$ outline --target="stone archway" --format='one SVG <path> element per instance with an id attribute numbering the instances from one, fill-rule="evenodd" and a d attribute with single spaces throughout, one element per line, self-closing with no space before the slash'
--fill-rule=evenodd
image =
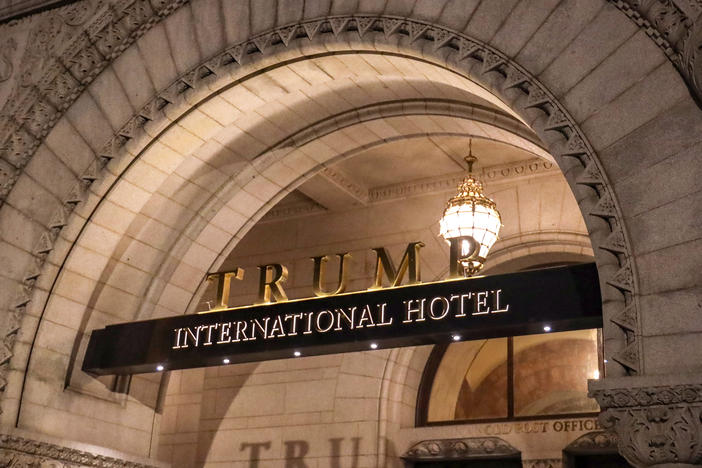
<path id="1" fill-rule="evenodd" d="M 490 48 L 447 31 L 435 30 L 436 38 L 424 31 L 425 37 L 417 37 L 410 47 L 416 48 L 421 40 L 436 45 L 436 53 L 454 52 L 455 47 L 460 58 L 471 68 L 475 62 L 494 60 L 493 64 L 481 65 L 479 78 L 506 82 L 504 92 L 501 85 L 491 83 L 493 90 L 500 89 L 499 95 L 512 96 L 514 107 L 523 106 L 523 111 L 536 120 L 532 124 L 544 139 L 551 139 L 552 153 L 558 154 L 558 161 L 567 168 L 563 171 L 571 181 L 578 179 L 581 187 L 606 187 L 606 183 L 598 174 L 594 157 L 574 124 L 558 107 L 557 102 L 525 74 Z M 602 244 L 622 256 L 626 254 L 623 233 L 618 230 L 616 209 L 610 193 L 603 189 L 602 195 L 596 190 L 590 191 L 590 196 L 578 200 L 592 216 L 587 216 L 588 221 L 606 229 L 600 241 L 594 240 L 596 245 Z M 204 65 L 198 65 L 168 88 L 165 93 L 148 104 L 180 107 L 182 112 L 190 108 L 185 96 L 205 96 L 210 93 L 209 86 L 219 86 L 213 82 L 219 77 Z M 142 145 L 148 144 L 151 138 L 138 123 L 159 127 L 169 123 L 168 118 L 161 123 L 156 119 L 148 120 L 141 115 L 133 118 L 102 148 L 98 162 L 105 163 L 119 154 L 120 145 L 142 141 Z M 274 37 L 279 38 L 277 47 L 286 47 L 277 30 L 245 42 L 235 48 L 241 52 L 246 48 L 251 49 L 249 60 L 254 60 L 257 53 L 263 54 L 262 48 L 271 52 L 276 46 Z M 305 33 L 304 40 L 316 39 L 323 41 L 330 38 L 335 43 L 340 30 L 335 34 L 330 20 L 316 20 L 299 26 L 300 31 L 311 31 Z M 409 29 L 401 29 L 402 21 L 371 17 L 366 19 L 366 32 L 376 23 L 382 30 L 383 36 L 396 34 L 398 38 L 409 37 Z M 616 275 L 610 280 L 617 285 L 617 291 L 633 287 L 632 280 L 621 277 L 631 271 L 627 262 L 620 265 L 617 260 L 611 274 Z M 72 200 L 66 203 L 68 208 L 74 206 L 81 194 L 75 191 L 85 190 L 84 182 L 77 185 L 69 196 Z M 220 64 L 230 60 L 228 66 L 240 66 L 231 54 L 232 48 L 217 57 Z M 84 180 L 95 180 L 97 165 L 91 165 Z M 345 28 L 353 28 L 354 22 L 348 17 L 339 19 Z M 579 158 L 587 159 L 588 171 L 585 178 L 585 168 Z M 610 223 L 603 220 L 610 221 L 615 230 L 614 237 L 609 229 Z M 603 264 L 600 269 L 606 281 L 606 269 Z M 122 155 L 132 158 L 132 154 L 122 149 Z M 581 164 L 580 172 L 573 169 L 573 164 Z M 45 235 L 41 240 L 44 245 L 50 238 Z M 327 25 L 328 31 L 325 35 L 323 24 Z M 358 34 L 357 30 L 345 34 Z M 595 249 L 603 256 L 603 250 Z M 271 44 L 269 49 L 262 43 Z M 591 227 L 593 233 L 600 231 Z M 312 32 L 320 35 L 308 36 Z M 460 62 L 454 67 L 461 68 Z M 211 58 L 208 63 L 213 67 Z"/>
<path id="2" fill-rule="evenodd" d="M 372 47 L 388 53 L 407 54 L 464 73 L 488 87 L 519 112 L 548 144 L 575 191 L 589 225 L 603 282 L 609 292 L 605 293 L 606 317 L 616 323 L 605 332 L 610 338 L 607 348 L 624 367 L 618 372 L 612 368 L 612 374 L 641 370 L 641 342 L 634 339 L 641 334 L 636 305 L 638 289 L 634 255 L 624 230 L 624 222 L 616 201 L 614 186 L 606 179 L 599 161 L 579 126 L 559 101 L 522 67 L 496 49 L 477 39 L 433 23 L 390 15 L 339 14 L 321 19 L 310 19 L 280 28 L 274 27 L 228 47 L 187 70 L 119 128 L 104 146 L 94 148 L 95 158 L 79 176 L 72 189 L 62 196 L 62 203 L 53 213 L 46 212 L 48 230 L 38 231 L 33 250 L 34 256 L 18 276 L 25 282 L 19 287 L 19 299 L 13 303 L 12 323 L 7 334 L 7 345 L 11 348 L 21 319 L 31 299 L 33 308 L 42 299 L 30 288 L 38 283 L 51 290 L 51 270 L 63 263 L 56 241 L 74 241 L 73 233 L 64 239 L 61 230 L 65 225 L 75 230 L 82 222 L 66 218 L 80 204 L 75 214 L 90 217 L 94 205 L 110 186 L 101 177 L 104 165 L 111 160 L 112 168 L 124 165 L 152 141 L 163 127 L 170 125 L 170 119 L 186 112 L 198 101 L 230 80 L 222 77 L 250 65 L 253 70 L 296 55 L 315 51 L 326 54 L 332 49 Z M 611 135 L 598 137 L 597 145 L 601 146 L 611 141 Z M 83 56 L 92 57 L 97 46 L 90 45 Z M 58 259 L 54 264 L 44 263 L 47 253 Z M 90 116 L 87 100 L 78 105 Z M 178 21 L 187 21 L 188 12 L 180 14 Z M 28 327 L 36 326 L 36 320 L 27 318 Z M 290 51 L 289 46 L 296 47 L 301 42 L 301 50 Z M 82 65 L 78 64 L 76 73 L 82 72 Z"/>

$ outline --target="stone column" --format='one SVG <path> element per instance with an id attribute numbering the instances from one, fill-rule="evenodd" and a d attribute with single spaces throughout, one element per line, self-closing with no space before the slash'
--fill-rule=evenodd
<path id="1" fill-rule="evenodd" d="M 599 419 L 602 427 L 614 433 L 618 440 L 618 450 L 634 467 L 681 468 L 702 466 L 702 374 L 672 376 L 666 375 L 631 377 L 620 377 L 589 381 L 590 396 L 597 400 L 602 410 Z"/>

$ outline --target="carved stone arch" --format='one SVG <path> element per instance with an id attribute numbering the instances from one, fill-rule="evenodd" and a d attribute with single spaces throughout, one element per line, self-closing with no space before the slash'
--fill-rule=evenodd
<path id="1" fill-rule="evenodd" d="M 644 31 L 665 54 L 670 61 L 674 65 L 689 87 L 692 96 L 697 102 L 699 106 L 702 101 L 702 68 L 699 63 L 702 58 L 700 47 L 702 40 L 702 5 L 699 1 L 667 0 L 637 1 L 631 0 L 609 0 Z"/>
<path id="2" fill-rule="evenodd" d="M 275 29 L 230 46 L 190 70 L 156 96 L 104 145 L 95 162 L 66 197 L 64 205 L 55 215 L 56 222 L 39 239 L 36 249 L 36 265 L 24 275 L 27 279 L 11 312 L 12 321 L 16 324 L 5 336 L 5 346 L 11 350 L 14 335 L 30 297 L 32 285 L 42 268 L 43 262 L 70 213 L 84 198 L 88 187 L 103 177 L 105 164 L 113 159 L 125 157 L 127 147 L 133 151 L 148 144 L 156 131 L 166 125 L 165 113 L 173 109 L 189 107 L 189 102 L 197 101 L 209 95 L 219 79 L 241 66 L 265 59 L 270 54 L 287 50 L 298 42 L 326 45 L 344 49 L 351 40 L 357 47 L 366 44 L 380 50 L 400 51 L 450 69 L 483 84 L 521 114 L 549 147 L 578 197 L 580 205 L 590 229 L 592 242 L 595 249 L 604 293 L 606 319 L 612 319 L 625 312 L 635 320 L 613 337 L 619 350 L 610 345 L 611 357 L 630 371 L 640 370 L 639 343 L 635 340 L 638 330 L 635 300 L 637 283 L 628 240 L 614 195 L 596 157 L 584 134 L 565 109 L 542 84 L 510 58 L 478 40 L 433 24 L 397 17 L 351 15 L 312 20 Z M 416 37 L 411 37 L 411 31 L 422 30 Z"/>
<path id="3" fill-rule="evenodd" d="M 0 156 L 3 160 L 0 176 L 0 207 L 5 200 L 42 141 L 60 118 L 92 81 L 112 62 L 154 25 L 188 2 L 188 0 L 139 0 L 124 4 L 107 2 L 100 0 L 87 0 L 57 9 L 36 19 L 28 32 L 27 47 L 19 61 L 19 67 L 14 73 L 15 81 L 0 114 Z M 17 27 L 17 20 L 8 27 Z M 18 23 L 30 21 L 27 17 Z"/>

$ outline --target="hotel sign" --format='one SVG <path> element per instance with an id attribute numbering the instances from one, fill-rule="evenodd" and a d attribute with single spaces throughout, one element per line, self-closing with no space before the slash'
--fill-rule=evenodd
<path id="1" fill-rule="evenodd" d="M 309 299 L 273 302 L 238 308 L 221 308 L 208 313 L 179 316 L 110 326 L 92 332 L 82 369 L 96 374 L 129 374 L 153 372 L 160 367 L 169 370 L 275 359 L 438 343 L 454 340 L 480 339 L 558 331 L 602 327 L 601 298 L 596 267 L 593 263 L 516 273 L 393 287 L 359 292 L 325 295 Z M 262 286 L 271 286 L 275 281 L 261 282 Z M 224 282 L 220 280 L 220 300 Z"/>

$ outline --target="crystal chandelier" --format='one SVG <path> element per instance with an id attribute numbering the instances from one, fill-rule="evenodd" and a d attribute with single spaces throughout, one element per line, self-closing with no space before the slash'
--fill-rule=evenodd
<path id="1" fill-rule="evenodd" d="M 472 153 L 471 144 L 469 142 L 469 155 L 464 158 L 468 166 L 468 175 L 458 187 L 458 193 L 450 199 L 440 221 L 440 234 L 450 245 L 458 247 L 457 260 L 462 265 L 464 276 L 472 276 L 476 274 L 483 268 L 483 264 L 491 248 L 497 240 L 499 231 L 502 225 L 500 213 L 497 209 L 495 202 L 483 194 L 483 185 L 472 173 L 473 165 L 477 159 Z"/>

